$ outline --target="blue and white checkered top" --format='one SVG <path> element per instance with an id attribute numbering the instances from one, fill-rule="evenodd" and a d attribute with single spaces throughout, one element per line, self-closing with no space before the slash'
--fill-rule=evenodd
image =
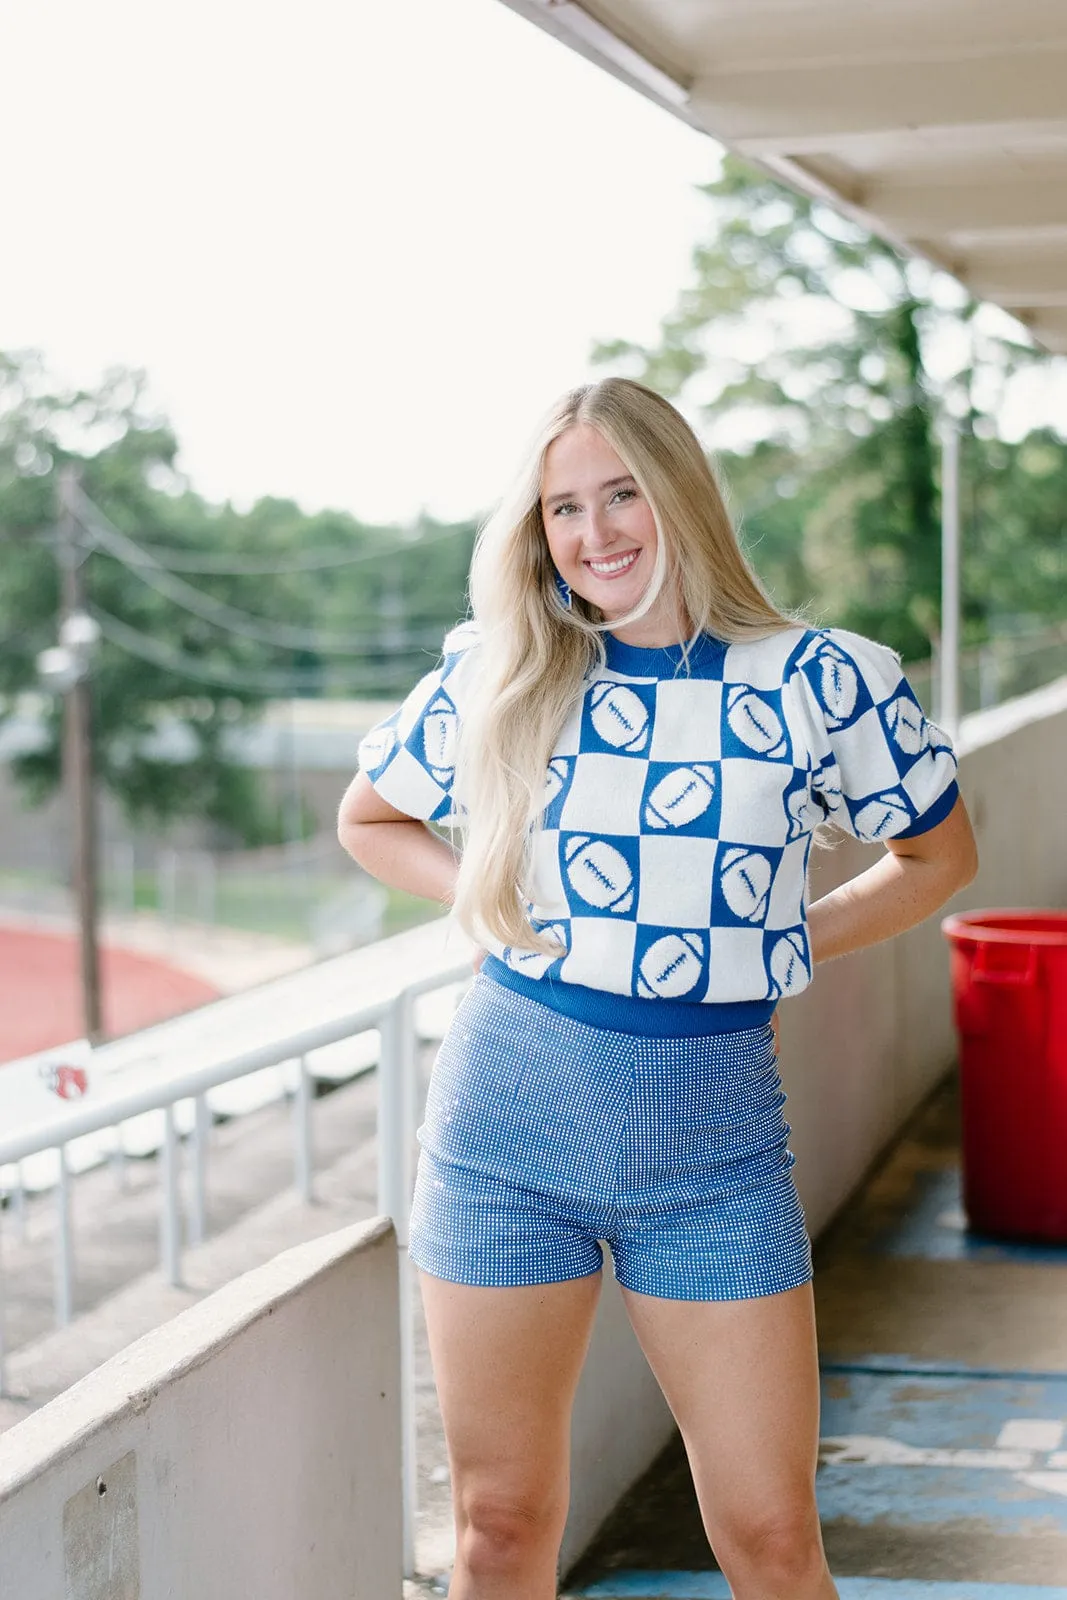
<path id="1" fill-rule="evenodd" d="M 644 649 L 605 635 L 606 668 L 593 668 L 557 742 L 546 775 L 543 816 L 533 831 L 527 901 L 535 926 L 550 929 L 564 951 L 558 958 L 497 944 L 486 967 L 498 980 L 589 1020 L 639 1031 L 637 1020 L 653 1001 L 659 1031 L 717 1031 L 765 1020 L 778 999 L 800 993 L 812 978 L 805 909 L 807 864 L 814 828 L 829 820 L 865 842 L 918 835 L 945 819 L 957 798 L 955 756 L 947 736 L 925 717 L 892 650 L 846 630 L 791 627 L 760 641 L 729 644 L 703 634 L 689 650 L 688 673 L 681 646 Z M 453 794 L 456 744 L 479 657 L 477 627 L 468 622 L 446 636 L 442 661 L 359 746 L 359 764 L 384 800 L 412 816 L 455 827 L 463 809 Z M 696 1006 L 726 1007 L 716 1027 L 694 1023 Z"/>

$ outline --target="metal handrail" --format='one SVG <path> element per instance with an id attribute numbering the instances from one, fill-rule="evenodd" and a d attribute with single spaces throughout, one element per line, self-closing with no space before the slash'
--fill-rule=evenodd
<path id="1" fill-rule="evenodd" d="M 0 1137 L 0 1167 L 55 1149 L 59 1157 L 55 1299 L 57 1326 L 71 1321 L 73 1269 L 70 1178 L 66 1147 L 75 1139 L 112 1128 L 146 1112 L 163 1111 L 165 1120 L 160 1169 L 162 1203 L 160 1218 L 161 1260 L 168 1282 L 180 1286 L 182 1241 L 181 1204 L 178 1177 L 179 1145 L 174 1106 L 192 1098 L 196 1109 L 192 1140 L 195 1161 L 190 1242 L 199 1243 L 204 1235 L 204 1170 L 207 1118 L 206 1094 L 213 1089 L 286 1060 L 298 1059 L 300 1072 L 294 1103 L 294 1165 L 297 1188 L 306 1200 L 312 1199 L 312 1157 L 310 1131 L 311 1073 L 306 1059 L 312 1051 L 375 1028 L 380 1030 L 378 1118 L 378 1211 L 393 1218 L 401 1256 L 401 1420 L 403 1444 L 404 1565 L 406 1575 L 413 1576 L 416 1475 L 416 1415 L 414 1399 L 414 1347 L 410 1276 L 404 1269 L 407 1243 L 407 1215 L 412 1187 L 412 1145 L 418 1111 L 415 1052 L 414 1002 L 417 997 L 471 977 L 470 957 L 441 968 L 383 999 L 361 1006 L 337 1019 L 275 1038 L 267 1044 L 173 1078 L 160 1085 L 129 1092 L 94 1106 L 73 1106 L 61 1120 Z M 6 1391 L 2 1285 L 0 1281 L 0 1396 Z"/>

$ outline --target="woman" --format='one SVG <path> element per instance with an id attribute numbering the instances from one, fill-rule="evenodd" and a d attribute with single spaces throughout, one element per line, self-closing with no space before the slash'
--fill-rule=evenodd
<path id="1" fill-rule="evenodd" d="M 443 1043 L 430 1086 L 411 1230 L 451 1463 L 457 1534 L 452 1600 L 550 1600 L 567 1504 L 569 1416 L 601 1285 L 601 1241 L 608 1241 L 634 1330 L 671 1407 L 686 1444 L 709 1540 L 738 1600 L 827 1600 L 836 1593 L 824 1560 L 815 1503 L 818 1385 L 809 1242 L 792 1178 L 772 1019 L 777 1001 L 806 987 L 815 964 L 894 935 L 927 917 L 973 875 L 977 858 L 947 739 L 924 718 L 891 651 L 846 631 L 808 629 L 777 612 L 744 560 L 698 440 L 671 405 L 638 384 L 615 378 L 568 393 L 549 413 L 517 488 L 481 531 L 470 572 L 473 619 L 447 638 L 442 662 L 360 746 L 360 771 L 342 802 L 339 835 L 354 859 L 384 882 L 450 904 L 486 958 Z M 827 819 L 887 849 L 875 866 L 807 908 L 804 874 L 814 828 Z M 465 835 L 462 859 L 424 821 L 457 822 Z"/>

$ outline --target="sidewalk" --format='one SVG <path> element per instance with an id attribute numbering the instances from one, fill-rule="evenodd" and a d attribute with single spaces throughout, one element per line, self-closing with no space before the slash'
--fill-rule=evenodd
<path id="1" fill-rule="evenodd" d="M 816 1249 L 816 1285 L 823 1377 L 822 1445 L 817 1486 L 829 1563 L 844 1600 L 1067 1600 L 1067 1250 L 1002 1244 L 968 1237 L 960 1208 L 955 1087 L 949 1084 L 922 1111 L 887 1161 Z M 676 1440 L 618 1509 L 570 1579 L 567 1595 L 585 1600 L 728 1600 L 729 1590 L 708 1552 L 680 1442 Z"/>

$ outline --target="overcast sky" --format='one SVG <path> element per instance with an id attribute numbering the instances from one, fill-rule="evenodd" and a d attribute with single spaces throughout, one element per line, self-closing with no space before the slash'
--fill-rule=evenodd
<path id="1" fill-rule="evenodd" d="M 715 175 L 719 148 L 547 37 L 495 0 L 301 0 L 190 0 L 170 8 L 134 0 L 44 0 L 7 9 L 0 145 L 5 152 L 5 243 L 0 254 L 0 350 L 37 346 L 60 376 L 92 382 L 109 363 L 143 367 L 182 444 L 181 468 L 209 499 L 291 496 L 308 508 L 337 504 L 370 521 L 406 518 L 422 508 L 456 518 L 485 507 L 500 490 L 538 413 L 560 391 L 588 375 L 591 342 L 599 337 L 651 338 L 683 285 L 705 208 L 693 185 Z"/>
<path id="2" fill-rule="evenodd" d="M 683 282 L 702 207 L 692 187 L 715 173 L 717 147 L 563 48 L 494 0 L 400 0 L 355 6 L 352 1 L 196 0 L 165 8 L 134 0 L 43 0 L 5 15 L 5 87 L 0 106 L 8 242 L 0 259 L 0 348 L 39 347 L 61 374 L 90 379 L 111 362 L 143 367 L 182 444 L 182 464 L 197 489 L 215 499 L 289 494 L 309 507 L 339 504 L 368 519 L 404 517 L 425 506 L 442 515 L 466 515 L 498 493 L 539 411 L 559 392 L 587 374 L 590 343 L 598 336 L 652 336 Z"/>

